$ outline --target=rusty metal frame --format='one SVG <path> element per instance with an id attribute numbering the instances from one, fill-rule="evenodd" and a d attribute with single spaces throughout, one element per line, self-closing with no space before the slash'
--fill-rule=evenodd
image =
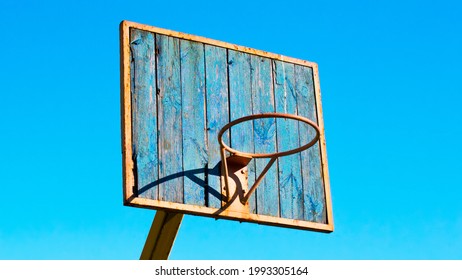
<path id="1" fill-rule="evenodd" d="M 284 113 L 263 113 L 261 114 L 256 114 L 243 117 L 232 121 L 225 125 L 218 133 L 218 141 L 220 145 L 220 151 L 221 161 L 223 165 L 222 172 L 224 172 L 224 178 L 225 186 L 228 198 L 231 197 L 229 179 L 229 170 L 228 166 L 232 166 L 237 165 L 238 167 L 232 169 L 239 169 L 246 165 L 254 158 L 270 158 L 270 160 L 265 167 L 253 185 L 240 199 L 241 203 L 245 205 L 264 177 L 279 156 L 280 157 L 297 153 L 307 149 L 314 145 L 319 140 L 320 134 L 320 129 L 316 123 L 304 117 L 296 115 Z M 269 153 L 247 153 L 236 150 L 227 145 L 223 140 L 223 134 L 231 127 L 240 123 L 256 119 L 260 119 L 263 118 L 280 118 L 291 119 L 306 123 L 314 129 L 316 133 L 315 137 L 308 143 L 300 147 L 290 150 L 281 152 Z M 247 177 L 239 176 L 239 179 L 247 181 Z M 226 157 L 226 151 L 230 152 L 232 156 Z"/>

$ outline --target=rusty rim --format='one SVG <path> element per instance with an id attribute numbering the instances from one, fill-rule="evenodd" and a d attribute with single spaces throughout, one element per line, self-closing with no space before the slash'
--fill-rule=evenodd
<path id="1" fill-rule="evenodd" d="M 320 131 L 318 125 L 314 122 L 306 118 L 301 116 L 283 113 L 263 113 L 261 114 L 256 114 L 243 117 L 230 122 L 221 129 L 218 134 L 218 140 L 222 148 L 228 151 L 233 155 L 245 157 L 250 158 L 275 158 L 293 154 L 307 149 L 315 144 L 319 139 Z M 283 118 L 296 120 L 307 124 L 311 126 L 316 131 L 316 135 L 311 141 L 304 145 L 295 149 L 290 150 L 281 152 L 269 153 L 248 153 L 239 151 L 232 148 L 225 144 L 222 137 L 225 131 L 226 131 L 231 127 L 235 125 L 243 122 L 262 118 Z"/>

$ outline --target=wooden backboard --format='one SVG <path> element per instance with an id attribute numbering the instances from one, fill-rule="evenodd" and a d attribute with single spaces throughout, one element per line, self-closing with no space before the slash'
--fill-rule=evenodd
<path id="1" fill-rule="evenodd" d="M 131 22 L 123 21 L 120 26 L 122 140 L 124 187 L 124 205 L 271 225 L 327 232 L 333 231 L 333 222 L 318 72 L 318 64 L 223 42 Z M 317 123 L 320 129 L 320 140 L 309 149 L 293 155 L 278 158 L 249 200 L 245 207 L 231 207 L 223 189 L 220 150 L 217 134 L 224 125 L 235 119 L 249 115 L 268 112 L 288 113 L 305 117 Z M 308 142 L 314 133 L 310 128 L 292 120 L 270 119 L 263 121 L 247 122 L 232 128 L 225 136 L 227 143 L 237 150 L 267 153 L 292 149 Z M 266 164 L 266 159 L 254 159 L 249 163 L 246 175 L 250 184 L 257 178 Z"/>

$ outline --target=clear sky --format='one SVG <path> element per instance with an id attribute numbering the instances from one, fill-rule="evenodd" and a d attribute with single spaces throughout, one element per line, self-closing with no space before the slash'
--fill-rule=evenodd
<path id="1" fill-rule="evenodd" d="M 124 19 L 206 37 L 316 62 L 319 66 L 335 226 L 335 233 L 327 234 L 186 216 L 183 222 L 171 255 L 171 259 L 462 259 L 462 67 L 462 4 L 458 1 L 396 1 L 228 1 L 90 1 L 9 0 L 0 2 L 0 95 L 0 156 L 0 259 L 138 259 L 155 211 L 122 206 L 122 198 L 119 79 L 119 22 Z"/>

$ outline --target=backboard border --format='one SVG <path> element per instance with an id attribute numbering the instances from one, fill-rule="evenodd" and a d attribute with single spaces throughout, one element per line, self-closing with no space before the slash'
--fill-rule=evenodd
<path id="1" fill-rule="evenodd" d="M 146 25 L 124 20 L 120 24 L 119 30 L 120 34 L 120 57 L 121 113 L 122 151 L 123 183 L 123 201 L 124 205 L 144 208 L 148 208 L 209 217 L 242 221 L 247 222 L 315 231 L 332 232 L 334 228 L 330 184 L 329 180 L 324 123 L 322 115 L 321 96 L 318 67 L 317 63 L 246 47 L 198 36 Z M 326 203 L 327 224 L 255 214 L 245 214 L 226 210 L 217 214 L 220 209 L 215 208 L 139 198 L 134 195 L 135 180 L 134 175 L 134 164 L 132 150 L 131 84 L 130 77 L 130 47 L 129 36 L 130 28 L 132 28 L 202 43 L 281 61 L 313 68 L 313 75 L 315 90 L 317 119 L 320 130 L 320 138 L 322 174 Z"/>

